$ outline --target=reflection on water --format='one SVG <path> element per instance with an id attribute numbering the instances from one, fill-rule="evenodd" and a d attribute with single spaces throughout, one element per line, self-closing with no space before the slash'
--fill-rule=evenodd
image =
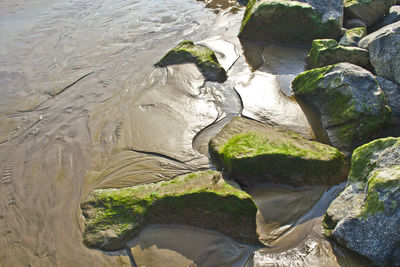
<path id="1" fill-rule="evenodd" d="M 238 13 L 240 9 L 240 5 L 238 1 L 236 0 L 196 0 L 199 1 L 203 2 L 206 4 L 206 8 L 213 9 L 214 11 L 214 13 L 218 14 L 219 12 L 227 10 L 229 13 L 236 14 Z"/>

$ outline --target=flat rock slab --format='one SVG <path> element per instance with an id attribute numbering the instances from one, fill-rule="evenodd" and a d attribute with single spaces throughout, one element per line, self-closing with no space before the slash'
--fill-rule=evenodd
<path id="1" fill-rule="evenodd" d="M 378 134 L 389 120 L 391 112 L 387 104 L 384 94 L 380 88 L 374 75 L 361 67 L 348 63 L 339 63 L 339 64 L 313 69 L 302 73 L 292 82 L 292 86 L 295 97 L 300 99 L 317 111 L 320 116 L 321 122 L 327 133 L 329 139 L 333 146 L 346 151 L 350 151 L 360 144 L 368 142 Z"/>
<path id="2" fill-rule="evenodd" d="M 362 39 L 360 41 L 358 45 L 360 47 L 368 50 L 370 57 L 370 61 L 376 72 L 378 76 L 381 76 L 394 82 L 400 85 L 400 21 L 395 23 L 388 25 L 373 33 L 368 35 Z"/>
<path id="3" fill-rule="evenodd" d="M 335 148 L 316 142 L 310 141 L 299 135 L 292 132 L 275 128 L 272 126 L 241 117 L 236 117 L 221 130 L 209 143 L 210 155 L 219 168 L 225 169 L 229 174 L 233 178 L 242 184 L 249 185 L 259 182 L 271 182 L 296 186 L 311 185 L 331 185 L 336 184 L 342 181 L 346 175 L 346 167 L 344 155 Z"/>
<path id="4" fill-rule="evenodd" d="M 255 221 L 257 208 L 250 196 L 246 193 L 224 182 L 221 173 L 211 171 L 207 172 L 199 172 L 181 176 L 169 181 L 118 189 L 100 189 L 93 191 L 81 205 L 82 210 L 85 220 L 84 243 L 89 247 L 98 248 L 106 250 L 117 250 L 123 248 L 128 240 L 136 236 L 144 226 L 152 224 L 176 224 L 192 226 L 217 231 L 235 240 L 243 243 L 258 244 Z"/>
<path id="5" fill-rule="evenodd" d="M 340 244 L 370 259 L 378 266 L 398 266 L 394 264 L 400 260 L 398 253 L 400 238 L 400 229 L 398 224 L 400 219 L 400 138 L 390 138 L 379 139 L 358 148 L 353 153 L 349 178 L 346 189 L 333 201 L 327 211 L 324 222 L 329 234 Z"/>
<path id="6" fill-rule="evenodd" d="M 301 44 L 311 44 L 313 39 L 324 38 L 337 38 L 340 33 L 343 17 L 343 5 L 341 1 L 331 0 L 316 0 L 302 1 L 280 0 L 250 0 L 247 6 L 240 31 L 239 36 L 241 38 L 253 40 L 260 40 L 278 42 Z"/>

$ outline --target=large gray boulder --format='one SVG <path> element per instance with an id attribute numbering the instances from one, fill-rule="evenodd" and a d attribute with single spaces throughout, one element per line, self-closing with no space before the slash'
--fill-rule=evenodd
<path id="1" fill-rule="evenodd" d="M 326 213 L 324 224 L 327 229 L 327 234 L 332 236 L 337 242 L 360 254 L 365 256 L 379 266 L 396 266 L 400 259 L 398 251 L 400 247 L 400 229 L 399 225 L 400 219 L 400 138 L 390 138 L 379 139 L 358 148 L 353 153 L 349 178 L 346 188 L 331 204 Z"/>
<path id="2" fill-rule="evenodd" d="M 370 61 L 376 72 L 378 76 L 381 76 L 399 84 L 400 84 L 400 21 L 392 24 L 388 25 L 373 33 L 368 35 L 361 40 L 358 45 L 360 47 L 368 50 L 370 57 Z"/>
<path id="3" fill-rule="evenodd" d="M 249 0 L 240 30 L 239 37 L 252 40 L 261 40 L 290 43 L 303 44 L 310 44 L 313 39 L 324 38 L 331 38 L 336 39 L 340 34 L 343 18 L 343 5 L 342 1 L 332 0 L 304 0 L 300 1 L 286 0 Z"/>
<path id="4" fill-rule="evenodd" d="M 344 14 L 347 19 L 356 19 L 354 18 L 360 19 L 365 22 L 367 26 L 371 26 L 387 13 L 390 8 L 395 2 L 395 0 L 344 0 Z"/>
<path id="5" fill-rule="evenodd" d="M 386 100 L 384 94 L 381 90 L 374 75 L 368 71 L 358 66 L 348 63 L 339 63 L 339 64 L 313 69 L 302 73 L 293 80 L 292 85 L 293 92 L 296 98 L 311 106 L 320 116 L 321 123 L 329 138 L 332 145 L 346 151 L 350 151 L 360 144 L 365 143 L 373 139 L 380 131 L 389 119 L 390 115 L 390 110 L 386 105 Z"/>

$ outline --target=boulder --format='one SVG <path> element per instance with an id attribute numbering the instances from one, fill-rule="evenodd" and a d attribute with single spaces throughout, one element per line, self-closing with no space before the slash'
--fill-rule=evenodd
<path id="1" fill-rule="evenodd" d="M 227 75 L 225 71 L 218 61 L 216 56 L 212 50 L 204 46 L 199 45 L 195 45 L 192 41 L 186 40 L 181 42 L 166 54 L 160 61 L 154 65 L 158 67 L 163 67 L 171 65 L 189 63 L 194 63 L 198 68 L 205 78 L 210 81 L 223 82 L 227 79 Z"/>
<path id="2" fill-rule="evenodd" d="M 344 0 L 344 14 L 347 19 L 353 19 L 358 18 L 365 22 L 366 25 L 369 26 L 373 25 L 376 22 L 388 12 L 391 6 L 395 4 L 395 0 Z"/>
<path id="3" fill-rule="evenodd" d="M 342 2 L 334 0 L 306 0 L 302 1 L 284 0 L 249 0 L 243 20 L 239 35 L 240 38 L 255 40 L 302 44 L 311 44 L 313 39 L 322 38 L 337 38 L 341 32 L 343 8 Z"/>
<path id="4" fill-rule="evenodd" d="M 369 51 L 371 65 L 372 65 L 377 75 L 383 77 L 399 84 L 400 84 L 400 21 L 395 23 L 388 25 L 373 33 L 368 35 L 359 41 L 358 46 L 365 49 Z"/>
<path id="5" fill-rule="evenodd" d="M 400 21 L 400 6 L 392 6 L 390 9 L 388 14 L 387 14 L 376 23 L 370 28 L 370 32 L 373 32 L 390 24 Z"/>
<path id="6" fill-rule="evenodd" d="M 346 31 L 339 43 L 340 45 L 347 46 L 357 46 L 359 41 L 364 37 L 367 35 L 367 28 L 365 27 L 357 27 Z"/>
<path id="7" fill-rule="evenodd" d="M 299 135 L 292 132 L 283 130 L 272 126 L 241 117 L 236 117 L 221 130 L 215 137 L 210 140 L 209 147 L 210 154 L 217 167 L 228 172 L 228 175 L 240 183 L 246 185 L 253 185 L 260 182 L 270 182 L 295 186 L 314 185 L 332 185 L 342 182 L 348 171 L 345 162 L 345 156 L 338 150 L 327 145 L 316 142 L 310 141 Z"/>
<path id="8" fill-rule="evenodd" d="M 85 218 L 84 242 L 88 247 L 109 250 L 117 250 L 123 248 L 128 240 L 136 236 L 144 226 L 152 224 L 175 224 L 186 225 L 218 231 L 235 240 L 243 243 L 258 244 L 255 221 L 257 209 L 256 205 L 248 194 L 225 183 L 220 173 L 211 171 L 212 172 L 199 172 L 181 176 L 169 181 L 118 189 L 102 189 L 94 190 L 81 205 L 82 213 Z"/>
<path id="9" fill-rule="evenodd" d="M 328 235 L 332 236 L 338 243 L 370 259 L 378 266 L 388 266 L 400 260 L 398 252 L 400 245 L 400 229 L 399 225 L 400 219 L 400 138 L 390 138 L 379 139 L 358 148 L 353 153 L 348 183 L 344 191 L 332 202 L 325 215 L 324 222 Z"/>
<path id="10" fill-rule="evenodd" d="M 358 66 L 348 63 L 339 63 L 339 64 L 313 69 L 302 73 L 296 77 L 292 83 L 293 92 L 296 98 L 309 105 L 320 115 L 320 121 L 328 136 L 332 145 L 342 150 L 350 151 L 359 145 L 368 142 L 378 134 L 390 117 L 390 109 L 386 104 L 385 96 L 378 85 L 376 78 L 368 71 Z"/>
<path id="11" fill-rule="evenodd" d="M 317 39 L 312 42 L 312 47 L 310 52 L 308 56 L 308 64 L 310 68 L 317 68 L 342 62 L 346 62 L 361 66 L 366 66 L 369 61 L 369 55 L 367 50 L 356 47 L 351 47 L 339 45 L 339 43 L 332 39 Z"/>
<path id="12" fill-rule="evenodd" d="M 384 78 L 380 77 L 376 77 L 378 83 L 380 87 L 386 96 L 387 102 L 392 112 L 391 120 L 391 124 L 395 126 L 400 126 L 400 86 Z"/>

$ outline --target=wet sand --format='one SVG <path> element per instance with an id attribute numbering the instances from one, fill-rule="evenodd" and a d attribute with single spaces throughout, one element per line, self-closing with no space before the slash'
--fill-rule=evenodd
<path id="1" fill-rule="evenodd" d="M 178 259 L 185 264 L 195 263 L 206 267 L 216 258 L 228 266 L 243 263 L 252 249 L 233 242 L 218 234 L 178 227 L 164 232 L 157 227 L 142 233 L 137 244 L 130 249 L 110 253 L 86 248 L 82 243 L 83 219 L 80 210 L 80 202 L 95 188 L 120 187 L 169 179 L 183 173 L 213 168 L 207 156 L 207 141 L 233 117 L 242 114 L 258 120 L 283 126 L 311 137 L 310 127 L 297 103 L 288 97 L 287 85 L 302 68 L 300 59 L 293 70 L 269 69 L 264 60 L 276 48 L 255 45 L 250 54 L 259 61 L 258 72 L 252 73 L 241 50 L 241 45 L 236 36 L 244 10 L 232 1 L 209 1 L 155 0 L 151 1 L 133 0 L 72 0 L 64 1 L 50 0 L 24 1 L 0 1 L 0 89 L 3 96 L 0 100 L 0 263 L 8 266 L 132 266 L 132 253 L 139 262 L 147 262 L 154 254 L 160 259 Z M 230 78 L 223 84 L 206 82 L 193 64 L 164 68 L 152 67 L 168 50 L 183 39 L 191 39 L 213 48 L 221 62 L 229 71 Z M 272 214 L 260 207 L 260 213 L 263 217 L 260 226 L 268 237 L 270 230 L 287 225 L 296 225 L 320 194 L 319 188 L 311 190 L 312 196 L 286 213 Z M 268 195 L 261 194 L 260 203 L 273 203 L 281 198 L 289 205 L 304 196 L 304 192 L 268 191 Z M 304 235 L 291 234 L 280 248 L 288 249 L 303 240 Z M 289 52 L 285 47 L 282 51 L 296 57 L 305 51 Z M 293 228 L 301 232 L 313 232 L 312 228 Z M 174 233 L 178 239 L 165 243 Z M 263 106 L 264 99 L 269 99 L 269 105 Z M 289 107 L 289 112 L 282 112 L 283 107 Z"/>

